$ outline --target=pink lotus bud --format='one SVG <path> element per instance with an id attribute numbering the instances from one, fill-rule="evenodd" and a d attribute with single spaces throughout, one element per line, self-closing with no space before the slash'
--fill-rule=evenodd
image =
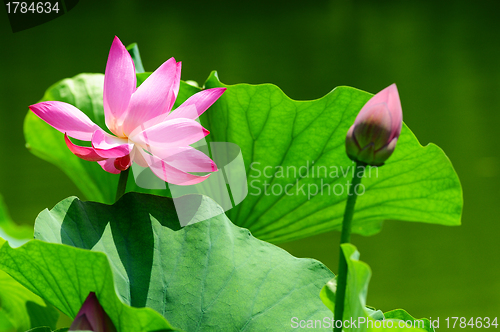
<path id="1" fill-rule="evenodd" d="M 81 308 L 70 327 L 68 331 L 76 331 L 85 330 L 97 332 L 116 332 L 116 329 L 111 320 L 102 307 L 99 302 L 94 292 L 90 292 L 83 304 Z"/>
<path id="2" fill-rule="evenodd" d="M 394 151 L 402 126 L 402 110 L 396 85 L 392 84 L 372 97 L 362 108 L 356 118 L 354 123 L 347 132 L 346 141 L 346 150 L 347 154 L 351 160 L 364 163 L 373 166 L 382 166 Z"/>

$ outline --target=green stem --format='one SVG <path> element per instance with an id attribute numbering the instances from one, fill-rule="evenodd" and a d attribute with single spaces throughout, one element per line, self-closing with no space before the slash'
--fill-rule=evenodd
<path id="1" fill-rule="evenodd" d="M 352 218 L 354 214 L 354 209 L 357 197 L 357 187 L 361 182 L 366 164 L 361 162 L 357 162 L 355 168 L 352 184 L 349 189 L 342 227 L 340 244 L 350 243 Z M 337 279 L 336 297 L 334 315 L 336 322 L 334 329 L 335 332 L 342 332 L 342 324 L 337 322 L 339 319 L 342 323 L 344 311 L 345 298 L 347 279 L 347 263 L 341 247 L 340 246 L 339 265 Z M 358 167 L 362 167 L 362 170 L 358 171 Z"/>
<path id="2" fill-rule="evenodd" d="M 125 193 L 130 167 L 125 170 L 126 171 L 121 171 L 116 195 L 115 202 L 118 201 L 121 196 Z"/>

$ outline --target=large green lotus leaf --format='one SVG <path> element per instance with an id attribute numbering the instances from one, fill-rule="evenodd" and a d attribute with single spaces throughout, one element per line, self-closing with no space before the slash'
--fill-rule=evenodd
<path id="1" fill-rule="evenodd" d="M 47 304 L 39 297 L 28 290 L 3 271 L 0 270 L 0 332 L 4 332 L 19 331 L 23 332 L 32 327 L 45 325 L 55 327 L 59 314 L 54 308 Z M 2 196 L 0 194 L 0 238 L 8 241 L 13 246 L 19 246 L 33 238 L 33 227 L 19 225 L 12 221 Z"/>
<path id="2" fill-rule="evenodd" d="M 403 309 L 397 309 L 384 313 L 384 317 L 387 319 L 400 320 L 406 322 L 408 322 L 408 324 L 413 324 L 413 326 L 417 326 L 417 324 L 424 324 L 422 325 L 424 326 L 420 325 L 425 331 L 429 332 L 433 332 L 435 331 L 431 324 L 431 322 L 427 319 L 416 319 Z M 415 322 L 420 321 L 417 323 Z"/>
<path id="3" fill-rule="evenodd" d="M 91 202 L 83 202 L 73 197 L 62 201 L 51 210 L 44 210 L 35 221 L 35 237 L 42 240 L 104 252 L 111 261 L 117 291 L 123 301 L 133 306 L 147 306 L 159 312 L 174 325 L 186 331 L 292 331 L 291 318 L 296 317 L 322 319 L 330 314 L 318 297 L 321 287 L 334 276 L 324 265 L 315 260 L 295 258 L 280 248 L 253 237 L 248 230 L 235 226 L 223 213 L 222 209 L 209 198 L 198 196 L 201 206 L 192 212 L 197 220 L 204 220 L 181 228 L 171 198 L 134 193 L 128 193 L 112 206 Z M 216 215 L 205 221 L 205 214 Z"/>
<path id="4" fill-rule="evenodd" d="M 0 332 L 9 332 L 14 331 L 19 332 L 23 332 L 30 328 L 41 326 L 48 326 L 55 328 L 59 315 L 56 309 L 44 302 L 45 301 L 20 284 L 5 272 L 0 269 Z"/>
<path id="5" fill-rule="evenodd" d="M 139 49 L 137 43 L 133 43 L 129 45 L 126 48 L 129 53 L 134 63 L 136 73 L 143 73 L 145 72 L 140 55 Z"/>
<path id="6" fill-rule="evenodd" d="M 160 315 L 150 308 L 133 308 L 122 303 L 116 295 L 110 264 L 105 254 L 76 248 L 70 246 L 33 240 L 16 249 L 11 248 L 8 243 L 0 239 L 0 269 L 6 272 L 24 286 L 69 316 L 74 318 L 87 296 L 91 291 L 95 292 L 102 306 L 120 332 L 130 331 L 128 332 L 167 330 L 172 330 L 172 326 Z"/>
<path id="7" fill-rule="evenodd" d="M 352 181 L 354 165 L 345 153 L 345 138 L 348 130 L 362 107 L 373 95 L 350 87 L 338 87 L 320 99 L 309 101 L 296 101 L 289 98 L 276 86 L 271 84 L 255 85 L 242 84 L 226 85 L 220 82 L 216 74 L 212 73 L 205 85 L 207 88 L 227 87 L 227 91 L 202 117 L 202 123 L 212 132 L 207 138 L 213 141 L 236 143 L 241 148 L 246 167 L 249 193 L 247 199 L 227 213 L 236 225 L 250 229 L 257 238 L 272 242 L 282 242 L 297 239 L 332 230 L 340 230 L 347 196 L 347 185 Z M 366 191 L 358 198 L 353 224 L 353 232 L 366 235 L 376 233 L 385 219 L 426 222 L 447 225 L 459 225 L 463 202 L 460 182 L 449 160 L 440 148 L 433 144 L 422 147 L 408 127 L 404 125 L 396 150 L 385 165 L 379 168 L 368 168 L 362 183 Z M 358 192 L 363 193 L 361 186 Z"/>
<path id="8" fill-rule="evenodd" d="M 357 331 L 355 332 L 387 331 L 391 331 L 396 328 L 398 331 L 435 332 L 427 318 L 417 320 L 401 309 L 396 310 L 383 314 L 379 311 L 375 311 L 367 308 L 366 301 L 369 281 L 371 277 L 371 269 L 367 264 L 359 260 L 359 253 L 354 245 L 348 244 L 342 244 L 341 249 L 346 259 L 348 267 L 348 273 L 343 320 L 349 322 L 344 328 L 344 332 Z M 321 291 L 320 296 L 324 304 L 334 313 L 335 305 L 336 277 L 327 283 Z M 350 326 L 351 321 L 363 322 L 354 326 Z"/>
<path id="9" fill-rule="evenodd" d="M 64 135 L 40 119 L 29 110 L 24 121 L 24 132 L 28 149 L 37 156 L 58 166 L 77 186 L 89 200 L 107 203 L 114 203 L 119 175 L 107 173 L 95 162 L 88 162 L 77 157 L 70 152 L 64 141 Z M 75 106 L 87 115 L 93 121 L 101 127 L 109 132 L 105 124 L 103 106 L 103 90 L 104 74 L 81 74 L 71 78 L 65 79 L 51 86 L 45 93 L 41 101 L 63 101 Z M 182 81 L 179 94 L 174 107 L 178 106 L 190 96 L 201 90 Z M 127 184 L 127 190 L 132 191 L 150 193 L 160 195 L 170 195 L 169 190 L 150 190 L 141 188 L 136 185 L 131 175 Z M 136 75 L 139 86 L 151 73 L 141 73 Z M 79 145 L 86 145 L 80 141 Z"/>

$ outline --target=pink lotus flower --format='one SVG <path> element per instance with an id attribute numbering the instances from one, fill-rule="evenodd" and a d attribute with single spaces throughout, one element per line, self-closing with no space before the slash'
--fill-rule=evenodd
<path id="1" fill-rule="evenodd" d="M 226 88 L 214 88 L 201 91 L 192 96 L 175 110 L 170 112 L 178 94 L 180 83 L 181 63 L 172 58 L 165 62 L 137 88 L 135 69 L 131 56 L 119 39 L 115 37 L 109 53 L 104 80 L 103 104 L 106 125 L 115 136 L 109 134 L 94 123 L 82 112 L 72 105 L 57 101 L 43 102 L 30 106 L 30 110 L 54 128 L 65 134 L 65 141 L 69 149 L 77 156 L 88 161 L 97 161 L 105 171 L 116 174 L 129 168 L 133 161 L 143 167 L 150 167 L 154 174 L 166 182 L 179 185 L 189 185 L 201 182 L 211 175 L 198 176 L 187 172 L 213 172 L 217 170 L 215 163 L 206 155 L 190 146 L 210 133 L 195 120 L 221 96 Z M 91 142 L 92 147 L 77 146 L 68 137 Z"/>
<path id="2" fill-rule="evenodd" d="M 373 166 L 381 166 L 390 156 L 394 150 L 402 128 L 402 110 L 399 95 L 396 85 L 392 84 L 372 97 L 361 109 L 353 124 L 348 131 L 346 139 L 346 152 L 351 160 L 364 163 Z"/>
<path id="3" fill-rule="evenodd" d="M 83 330 L 97 332 L 116 332 L 116 329 L 113 323 L 100 304 L 94 292 L 91 292 L 87 297 L 74 320 L 71 325 L 68 331 L 81 331 Z"/>

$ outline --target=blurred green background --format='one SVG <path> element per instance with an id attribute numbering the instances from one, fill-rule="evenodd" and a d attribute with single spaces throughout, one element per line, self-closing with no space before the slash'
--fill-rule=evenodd
<path id="1" fill-rule="evenodd" d="M 380 234 L 370 237 L 354 236 L 353 241 L 373 271 L 367 303 L 384 311 L 402 307 L 417 317 L 440 317 L 440 330 L 445 330 L 445 317 L 494 317 L 500 314 L 500 207 L 500 156 L 498 148 L 498 125 L 500 121 L 500 2 L 316 1 L 312 2 L 270 1 L 233 2 L 225 1 L 200 2 L 192 1 L 112 1 L 82 0 L 73 10 L 55 20 L 34 28 L 12 34 L 5 12 L 0 14 L 0 137 L 1 141 L 0 192 L 5 198 L 13 219 L 21 223 L 32 223 L 41 210 L 52 207 L 66 196 L 82 195 L 58 168 L 31 155 L 25 148 L 22 126 L 28 105 L 36 103 L 51 84 L 82 72 L 104 72 L 108 51 L 115 34 L 126 44 L 138 42 L 145 69 L 152 71 L 171 56 L 183 62 L 182 78 L 204 82 L 211 70 L 217 70 L 223 83 L 275 83 L 293 99 L 317 99 L 339 85 L 347 85 L 375 93 L 396 81 L 401 97 L 405 121 L 423 144 L 436 143 L 447 153 L 460 177 L 464 192 L 463 226 L 455 227 L 388 221 Z M 298 257 L 313 257 L 323 262 L 336 273 L 339 233 L 329 233 L 281 246 Z"/>

